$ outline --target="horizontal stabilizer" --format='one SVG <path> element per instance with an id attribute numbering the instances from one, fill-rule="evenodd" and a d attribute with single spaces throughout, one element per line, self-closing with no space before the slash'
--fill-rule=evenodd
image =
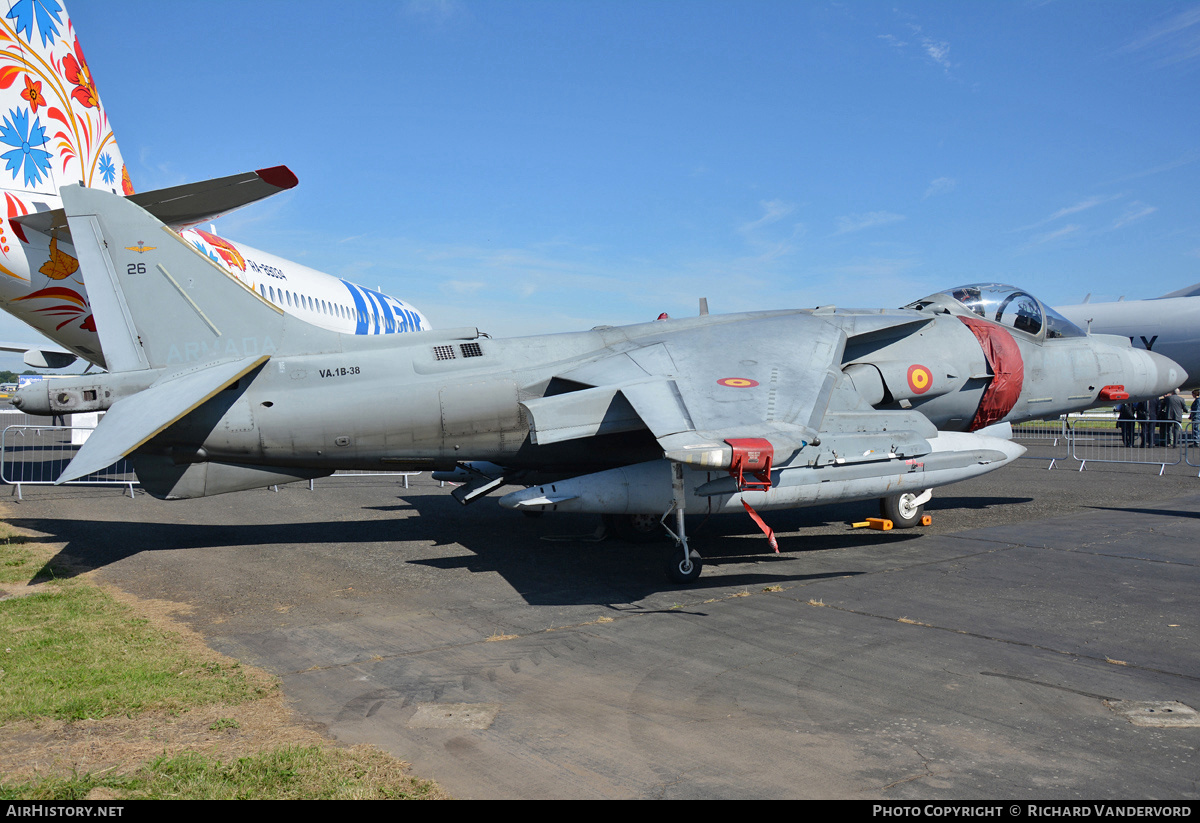
<path id="1" fill-rule="evenodd" d="M 5 342 L 0 342 L 0 351 L 22 353 L 24 361 L 28 366 L 35 368 L 63 368 L 70 365 L 77 359 L 77 355 L 54 345 L 25 344 Z"/>
<path id="2" fill-rule="evenodd" d="M 52 344 L 27 343 L 13 342 L 0 342 L 0 351 L 8 352 L 23 353 L 27 351 L 34 350 L 52 353 L 70 354 L 74 355 L 66 350 Z"/>
<path id="3" fill-rule="evenodd" d="M 265 363 L 269 359 L 266 355 L 221 363 L 161 380 L 138 394 L 117 401 L 107 412 L 95 430 L 55 483 L 62 484 L 102 470 L 126 456 L 238 379 Z"/>
<path id="4" fill-rule="evenodd" d="M 177 229 L 209 221 L 242 207 L 296 186 L 299 180 L 285 165 L 131 195 L 127 199 L 143 208 L 161 222 Z M 64 208 L 51 210 L 13 217 L 14 222 L 46 234 L 55 232 L 60 241 L 71 240 Z"/>

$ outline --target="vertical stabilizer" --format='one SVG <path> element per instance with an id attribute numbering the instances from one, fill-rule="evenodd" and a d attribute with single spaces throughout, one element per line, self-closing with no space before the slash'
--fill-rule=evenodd
<path id="1" fill-rule="evenodd" d="M 61 207 L 60 190 L 64 185 L 84 185 L 115 193 L 132 194 L 134 189 L 78 37 L 61 0 L 0 0 L 0 306 L 74 353 L 98 365 L 105 365 L 88 297 L 78 272 L 78 262 L 66 233 L 36 230 L 15 218 L 46 215 Z M 33 365 L 47 358 L 32 350 L 25 361 Z"/>
<path id="2" fill-rule="evenodd" d="M 131 371 L 149 368 L 180 368 L 273 354 L 282 340 L 285 318 L 283 311 L 225 272 L 143 209 L 121 196 L 77 186 L 62 189 L 64 207 L 94 311 L 110 372 Z M 312 342 L 336 346 L 338 334 L 307 326 L 306 335 L 330 339 Z"/>
<path id="3" fill-rule="evenodd" d="M 81 184 L 117 193 L 133 194 L 133 188 L 90 69 L 68 15 L 60 0 L 0 0 L 0 155 L 6 162 L 0 172 L 0 186 L 6 193 L 7 216 L 57 207 L 57 193 L 64 185 Z"/>

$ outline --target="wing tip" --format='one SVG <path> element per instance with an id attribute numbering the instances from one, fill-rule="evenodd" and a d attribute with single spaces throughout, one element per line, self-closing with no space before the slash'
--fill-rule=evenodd
<path id="1" fill-rule="evenodd" d="M 265 182 L 282 190 L 291 189 L 298 185 L 298 177 L 285 165 L 256 170 L 256 174 Z"/>

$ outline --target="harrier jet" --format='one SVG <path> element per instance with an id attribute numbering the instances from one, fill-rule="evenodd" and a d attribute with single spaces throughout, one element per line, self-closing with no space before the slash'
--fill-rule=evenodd
<path id="1" fill-rule="evenodd" d="M 629 326 L 498 340 L 470 328 L 359 337 L 312 325 L 236 279 L 179 233 L 127 198 L 92 188 L 63 187 L 63 205 L 111 374 L 59 379 L 22 388 L 13 404 L 30 413 L 108 412 L 58 481 L 78 479 L 129 456 L 145 489 L 159 498 L 193 498 L 326 475 L 338 469 L 459 470 L 475 479 L 457 491 L 465 503 L 509 483 L 529 486 L 499 501 L 514 509 L 598 512 L 622 518 L 651 516 L 672 527 L 676 542 L 667 570 L 679 582 L 697 578 L 703 561 L 687 546 L 684 512 L 761 511 L 872 497 L 888 501 L 898 520 L 911 522 L 934 487 L 980 475 L 1014 460 L 1023 448 L 993 434 L 997 425 L 1087 408 L 1099 402 L 1157 397 L 1184 379 L 1177 363 L 1133 346 L 1124 337 L 1089 336 L 1026 292 L 1000 284 L 977 284 L 936 293 L 897 310 L 823 307 L 661 320 Z"/>

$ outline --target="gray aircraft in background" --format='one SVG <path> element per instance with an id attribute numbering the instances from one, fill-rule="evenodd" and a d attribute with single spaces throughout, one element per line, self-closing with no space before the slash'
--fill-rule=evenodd
<path id="1" fill-rule="evenodd" d="M 1134 346 L 1159 353 L 1177 362 L 1187 373 L 1184 388 L 1200 388 L 1200 283 L 1152 299 L 1081 304 L 1060 307 L 1056 310 L 1080 327 L 1095 333 L 1118 335 L 1129 338 Z"/>
<path id="2" fill-rule="evenodd" d="M 78 479 L 129 456 L 144 489 L 160 498 L 194 498 L 327 475 L 338 469 L 443 470 L 470 480 L 455 495 L 468 503 L 508 483 L 528 486 L 503 497 L 500 504 L 520 511 L 597 511 L 630 528 L 639 522 L 674 531 L 668 574 L 681 583 L 698 577 L 702 561 L 686 542 L 684 512 L 754 511 L 876 498 L 899 525 L 915 524 L 932 488 L 973 477 L 1012 462 L 1024 449 L 1002 436 L 1003 424 L 1084 409 L 1101 402 L 1157 397 L 1180 383 L 1185 373 L 1169 358 L 1135 348 L 1123 337 L 1088 335 L 1026 292 L 1000 284 L 977 284 L 934 294 L 899 310 L 818 308 L 701 316 L 522 338 L 492 339 L 472 327 L 373 337 L 344 334 L 303 322 L 236 280 L 134 202 L 102 191 L 71 186 L 61 193 L 110 373 L 44 381 L 21 389 L 13 404 L 30 413 L 108 412 L 57 482 Z"/>

